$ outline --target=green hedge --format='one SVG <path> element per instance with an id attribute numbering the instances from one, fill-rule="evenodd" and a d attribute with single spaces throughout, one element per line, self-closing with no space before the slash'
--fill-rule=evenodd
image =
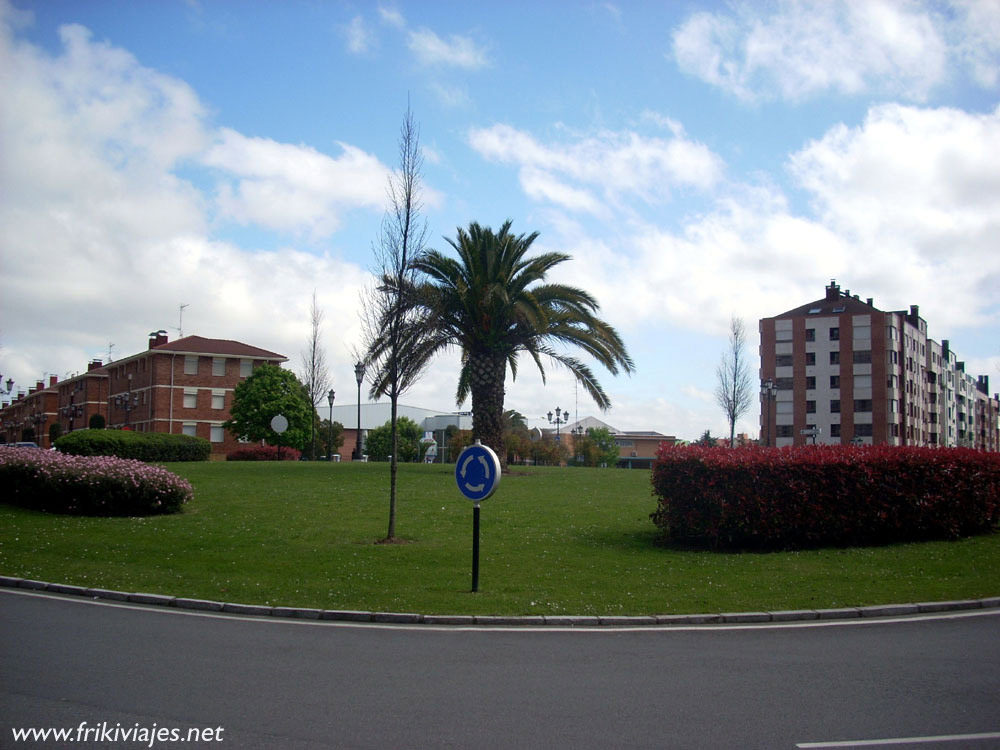
<path id="1" fill-rule="evenodd" d="M 0 446 L 0 486 L 5 501 L 15 503 L 32 509 L 58 513 L 109 516 L 137 516 L 180 512 L 183 504 L 193 499 L 193 489 L 187 481 L 161 467 L 151 466 L 141 461 L 104 456 L 72 456 L 46 450 Z"/>
<path id="2" fill-rule="evenodd" d="M 186 435 L 155 433 L 141 433 L 119 430 L 101 430 L 88 429 L 75 431 L 58 439 L 55 444 L 56 449 L 65 454 L 85 456 L 112 456 L 149 462 L 203 461 L 209 458 L 211 451 L 211 443 L 205 439 Z"/>

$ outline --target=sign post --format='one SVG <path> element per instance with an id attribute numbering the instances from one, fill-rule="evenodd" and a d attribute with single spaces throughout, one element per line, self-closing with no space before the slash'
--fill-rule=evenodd
<path id="1" fill-rule="evenodd" d="M 477 440 L 474 444 L 464 449 L 457 459 L 455 472 L 456 482 L 460 491 L 465 497 L 473 502 L 473 531 L 472 592 L 478 592 L 479 568 L 480 502 L 491 496 L 498 486 L 501 477 L 499 460 L 494 451 Z"/>
<path id="2" fill-rule="evenodd" d="M 278 460 L 281 461 L 281 436 L 288 428 L 289 424 L 287 419 L 283 414 L 275 415 L 270 422 L 271 429 L 278 435 Z"/>

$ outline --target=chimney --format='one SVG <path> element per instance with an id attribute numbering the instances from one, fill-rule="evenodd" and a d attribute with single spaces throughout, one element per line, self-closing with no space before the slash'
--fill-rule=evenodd
<path id="1" fill-rule="evenodd" d="M 830 284 L 826 288 L 826 294 L 825 299 L 829 301 L 838 299 L 840 295 L 840 288 L 836 283 L 836 279 L 831 279 Z"/>
<path id="2" fill-rule="evenodd" d="M 168 343 L 168 336 L 166 331 L 161 329 L 155 332 L 151 332 L 149 335 L 149 349 L 152 349 L 158 346 Z"/>
<path id="3" fill-rule="evenodd" d="M 871 307 L 873 307 L 873 298 L 867 298 L 867 305 Z"/>
<path id="4" fill-rule="evenodd" d="M 101 368 L 103 365 L 102 360 L 98 359 L 93 359 L 88 365 L 88 372 Z"/>
<path id="5" fill-rule="evenodd" d="M 919 305 L 910 305 L 910 316 L 915 320 L 919 318 Z"/>
<path id="6" fill-rule="evenodd" d="M 49 382 L 49 388 L 54 387 L 57 385 L 58 381 L 58 376 L 56 375 L 50 375 Z"/>
<path id="7" fill-rule="evenodd" d="M 33 393 L 44 389 L 44 381 L 42 380 L 38 380 L 34 389 L 31 390 L 30 393 Z"/>

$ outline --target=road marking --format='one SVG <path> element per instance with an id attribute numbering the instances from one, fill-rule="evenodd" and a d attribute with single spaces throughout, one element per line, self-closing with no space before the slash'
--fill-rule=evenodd
<path id="1" fill-rule="evenodd" d="M 1000 616 L 1000 608 L 960 611 L 948 613 L 919 614 L 893 617 L 819 621 L 812 620 L 792 622 L 674 625 L 505 625 L 478 624 L 470 625 L 439 625 L 423 623 L 396 623 L 311 619 L 266 615 L 248 615 L 145 604 L 50 592 L 0 587 L 0 593 L 52 599 L 89 605 L 113 607 L 174 615 L 289 625 L 330 627 L 387 629 L 425 631 L 486 633 L 491 632 L 536 633 L 551 632 L 589 634 L 617 634 L 637 632 L 690 632 L 711 633 L 735 631 L 846 627 L 870 627 L 898 623 L 910 623 L 962 619 L 973 617 Z"/>
<path id="2" fill-rule="evenodd" d="M 925 744 L 994 739 L 1000 739 L 1000 732 L 990 732 L 986 733 L 916 737 L 824 742 L 810 742 L 797 744 L 796 748 L 806 749 L 831 748 L 851 748 L 914 744 Z"/>

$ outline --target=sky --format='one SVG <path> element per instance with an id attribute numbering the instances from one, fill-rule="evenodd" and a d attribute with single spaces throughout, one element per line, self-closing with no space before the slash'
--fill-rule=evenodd
<path id="1" fill-rule="evenodd" d="M 539 232 L 532 249 L 572 255 L 548 279 L 585 288 L 600 301 L 601 315 L 619 330 L 637 367 L 630 377 L 595 369 L 613 405 L 603 414 L 563 368 L 547 366 L 544 381 L 528 357 L 506 389 L 506 405 L 539 427 L 557 406 L 576 417 L 595 416 L 621 430 L 652 430 L 686 439 L 729 433 L 712 391 L 733 315 L 745 321 L 754 389 L 758 373 L 758 321 L 820 298 L 831 279 L 885 311 L 919 305 L 934 340 L 948 339 L 972 375 L 989 374 L 993 392 L 1000 388 L 1000 8 L 998 0 L 810 2 L 367 2 L 341 0 L 138 2 L 0 0 L 0 375 L 22 387 L 84 371 L 90 359 L 122 358 L 145 350 L 150 331 L 240 340 L 285 355 L 290 369 L 301 372 L 313 291 L 325 316 L 321 334 L 339 404 L 357 403 L 352 356 L 359 344 L 358 297 L 371 277 L 389 176 L 398 165 L 399 131 L 408 105 L 418 126 L 423 158 L 422 199 L 430 247 L 448 253 L 447 240 L 472 221 L 496 228 L 509 218 L 516 233 Z M 456 410 L 457 352 L 440 357 L 401 402 L 429 409 Z M 758 435 L 757 404 L 737 422 L 737 430 Z"/>

